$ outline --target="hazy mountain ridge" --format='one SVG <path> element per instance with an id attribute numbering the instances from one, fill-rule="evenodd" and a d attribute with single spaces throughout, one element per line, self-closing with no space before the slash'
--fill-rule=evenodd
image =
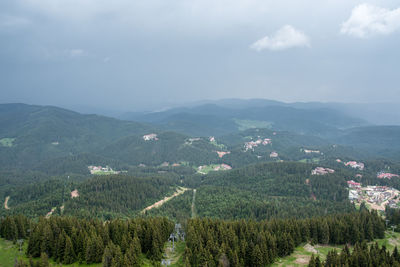
<path id="1" fill-rule="evenodd" d="M 397 127 L 373 126 L 345 128 L 365 123 L 360 119 L 349 117 L 329 109 L 297 109 L 292 107 L 272 106 L 237 109 L 221 107 L 214 104 L 209 104 L 192 108 L 182 108 L 151 114 L 141 117 L 142 121 L 148 120 L 155 124 L 124 121 L 97 115 L 85 115 L 55 107 L 18 104 L 0 104 L 0 139 L 5 142 L 0 147 L 0 158 L 3 168 L 30 168 L 43 169 L 43 166 L 60 166 L 60 169 L 79 169 L 83 172 L 84 165 L 70 157 L 78 156 L 86 153 L 84 163 L 98 161 L 103 164 L 106 160 L 116 166 L 124 166 L 144 164 L 155 166 L 165 162 L 170 164 L 185 162 L 196 166 L 213 163 L 226 163 L 236 166 L 269 159 L 269 152 L 277 151 L 286 160 L 297 158 L 301 156 L 297 149 L 304 147 L 322 148 L 336 143 L 364 149 L 368 146 L 380 151 L 380 155 L 399 156 L 400 146 L 397 140 Z M 239 127 L 248 128 L 258 128 L 261 126 L 271 128 L 261 130 L 265 138 L 273 138 L 272 146 L 265 150 L 256 149 L 264 154 L 250 153 L 244 154 L 243 149 L 244 143 L 248 141 L 243 137 L 250 136 L 255 139 L 259 130 L 251 129 L 239 132 Z M 222 149 L 208 142 L 208 136 L 221 134 L 220 140 L 231 153 L 221 158 L 217 158 L 217 151 Z M 157 132 L 159 141 L 144 141 L 143 135 Z M 188 142 L 193 136 L 204 136 L 194 142 Z M 278 136 L 273 136 L 274 131 L 280 132 Z M 56 163 L 59 158 L 63 164 Z M 299 154 L 295 157 L 290 155 Z"/>
<path id="2" fill-rule="evenodd" d="M 12 139 L 12 145 L 8 147 L 0 146 L 0 159 L 3 163 L 3 167 L 8 166 L 21 167 L 28 166 L 32 166 L 44 160 L 86 152 L 99 150 L 107 144 L 125 136 L 136 134 L 145 134 L 152 131 L 153 127 L 139 123 L 123 121 L 111 118 L 95 115 L 84 115 L 71 111 L 55 107 L 26 105 L 22 104 L 8 104 L 4 105 L 0 105 L 0 139 Z"/>
<path id="3" fill-rule="evenodd" d="M 173 108 L 162 112 L 146 113 L 125 114 L 123 118 L 156 124 L 165 129 L 181 132 L 187 134 L 201 135 L 205 132 L 215 135 L 222 135 L 229 132 L 239 131 L 240 126 L 236 120 L 244 120 L 266 122 L 270 123 L 274 129 L 279 130 L 293 131 L 299 133 L 316 135 L 321 136 L 330 136 L 344 128 L 356 127 L 369 124 L 364 120 L 346 115 L 339 111 L 324 107 L 320 107 L 312 109 L 297 108 L 288 104 L 266 101 L 267 105 L 262 105 L 263 101 L 257 101 L 257 105 L 252 106 L 246 102 L 241 105 L 229 105 L 227 100 L 222 107 L 217 104 L 208 104 L 192 107 Z"/>

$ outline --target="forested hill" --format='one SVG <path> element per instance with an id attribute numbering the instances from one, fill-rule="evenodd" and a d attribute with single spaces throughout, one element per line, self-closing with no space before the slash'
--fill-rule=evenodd
<path id="1" fill-rule="evenodd" d="M 374 149 L 379 151 L 396 148 L 400 148 L 400 126 L 371 126 L 367 127 L 359 127 L 346 130 L 344 134 L 337 138 L 336 139 L 337 142 L 347 145 L 358 147 L 368 148 L 373 147 Z"/>
<path id="2" fill-rule="evenodd" d="M 144 114 L 138 113 L 124 115 L 122 118 L 127 119 L 151 123 L 165 129 L 193 135 L 223 135 L 232 132 L 236 132 L 248 128 L 260 127 L 259 128 L 271 127 L 277 130 L 291 131 L 304 134 L 308 134 L 320 136 L 332 136 L 340 132 L 340 129 L 358 126 L 367 124 L 361 119 L 352 117 L 344 114 L 337 110 L 326 108 L 298 108 L 273 104 L 269 104 L 264 106 L 246 106 L 241 108 L 233 106 L 226 107 L 213 104 L 207 104 L 189 108 L 177 108 L 164 111 Z"/>
<path id="3" fill-rule="evenodd" d="M 84 115 L 71 111 L 55 107 L 47 106 L 37 106 L 21 104 L 1 104 L 0 109 L 0 156 L 1 168 L 7 168 L 11 167 L 18 168 L 30 168 L 42 161 L 63 156 L 74 155 L 83 152 L 96 151 L 110 143 L 123 137 L 131 135 L 142 135 L 149 132 L 154 128 L 140 123 L 123 121 L 111 118 L 95 115 Z"/>
<path id="4" fill-rule="evenodd" d="M 310 164 L 290 162 L 271 162 L 251 165 L 225 172 L 214 172 L 202 177 L 193 177 L 192 181 L 187 180 L 187 187 L 195 188 L 196 192 L 180 196 L 161 208 L 150 213 L 154 215 L 163 215 L 171 217 L 188 218 L 192 216 L 209 217 L 224 219 L 250 219 L 261 220 L 275 218 L 305 218 L 330 213 L 354 212 L 354 207 L 348 200 L 348 193 L 346 179 L 351 176 L 351 172 L 344 169 L 336 169 L 335 173 L 324 175 L 312 175 L 311 172 L 316 165 Z M 196 207 L 191 211 L 190 204 Z"/>
<path id="5" fill-rule="evenodd" d="M 122 160 L 130 164 L 135 165 L 143 164 L 148 165 L 159 165 L 165 162 L 165 164 L 187 164 L 189 163 L 197 165 L 203 164 L 207 164 L 218 161 L 218 157 L 216 151 L 218 147 L 209 142 L 208 138 L 195 138 L 172 132 L 163 132 L 157 135 L 157 139 L 151 140 L 145 140 L 140 136 L 130 136 L 119 140 L 105 147 L 101 154 L 111 158 Z"/>

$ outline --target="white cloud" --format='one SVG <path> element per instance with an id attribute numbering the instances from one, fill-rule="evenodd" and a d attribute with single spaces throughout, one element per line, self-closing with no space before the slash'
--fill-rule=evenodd
<path id="1" fill-rule="evenodd" d="M 283 50 L 295 47 L 309 47 L 310 45 L 309 38 L 303 33 L 297 30 L 291 25 L 285 25 L 280 29 L 271 37 L 267 36 L 253 43 L 249 48 L 259 51 L 266 49 L 273 50 L 271 51 Z"/>
<path id="2" fill-rule="evenodd" d="M 365 38 L 370 37 L 374 35 L 384 34 L 385 35 L 392 33 L 400 28 L 400 8 L 395 9 L 391 10 L 384 8 L 365 3 L 357 6 L 353 8 L 350 18 L 342 24 L 340 33 L 360 38 Z"/>

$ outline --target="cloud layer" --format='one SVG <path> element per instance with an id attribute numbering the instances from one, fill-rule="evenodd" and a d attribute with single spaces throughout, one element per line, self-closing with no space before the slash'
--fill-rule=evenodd
<path id="1" fill-rule="evenodd" d="M 342 24 L 341 29 L 341 33 L 360 38 L 367 38 L 376 35 L 386 35 L 392 33 L 400 28 L 400 8 L 395 9 L 391 10 L 384 8 L 365 3 L 357 6 L 353 9 L 350 18 Z"/>
<path id="2" fill-rule="evenodd" d="M 353 36 L 368 36 L 393 32 L 398 28 L 398 0 L 369 0 L 384 9 L 368 5 L 355 6 L 366 1 L 332 0 L 279 0 L 175 0 L 171 1 L 159 0 L 134 1 L 125 0 L 0 0 L 0 85 L 2 89 L 1 102 L 25 102 L 57 105 L 68 103 L 80 104 L 95 103 L 100 106 L 150 109 L 149 105 L 158 103 L 207 99 L 243 97 L 248 98 L 272 98 L 285 101 L 383 101 L 387 99 L 400 101 L 399 80 L 400 34 L 394 34 L 378 40 L 366 39 L 361 44 L 352 40 Z M 313 49 L 302 49 L 311 45 Z"/>
<path id="3" fill-rule="evenodd" d="M 270 36 L 266 36 L 259 40 L 253 43 L 250 48 L 257 51 L 261 51 L 266 49 L 274 51 L 284 50 L 295 47 L 309 47 L 310 43 L 309 38 L 303 33 L 297 30 L 291 25 L 285 25 L 277 31 L 274 35 Z"/>

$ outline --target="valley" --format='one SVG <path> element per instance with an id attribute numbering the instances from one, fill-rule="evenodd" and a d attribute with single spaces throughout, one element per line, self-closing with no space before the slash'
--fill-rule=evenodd
<path id="1" fill-rule="evenodd" d="M 174 110 L 144 115 L 137 123 L 92 115 L 85 115 L 53 107 L 28 106 L 17 104 L 18 108 L 9 105 L 10 112 L 21 119 L 8 123 L 3 122 L 0 137 L 9 141 L 0 147 L 0 196 L 5 200 L 0 212 L 0 236 L 6 240 L 26 239 L 24 251 L 40 261 L 42 250 L 33 246 L 34 234 L 11 230 L 14 224 L 23 229 L 29 226 L 32 231 L 47 231 L 48 238 L 57 244 L 68 245 L 73 253 L 45 250 L 50 262 L 72 263 L 85 262 L 90 266 L 109 261 L 140 262 L 140 266 L 152 266 L 168 259 L 172 266 L 199 266 L 229 262 L 236 266 L 307 266 L 313 255 L 324 261 L 332 248 L 342 249 L 346 243 L 353 246 L 366 240 L 371 246 L 374 240 L 393 249 L 391 245 L 400 242 L 397 232 L 389 234 L 388 230 L 400 230 L 397 218 L 400 184 L 400 149 L 394 127 L 388 133 L 375 128 L 360 126 L 361 120 L 346 117 L 333 111 L 298 110 L 292 107 L 263 107 L 239 109 L 210 106 L 185 109 L 186 115 Z M 177 242 L 176 252 L 171 250 L 170 226 L 174 224 L 182 224 L 186 240 Z M 164 233 L 155 237 L 145 236 L 138 225 L 157 231 L 151 224 L 155 219 Z M 262 235 L 259 240 L 248 233 L 240 238 L 246 243 L 240 244 L 231 236 L 240 229 L 257 230 L 253 235 Z M 93 246 L 93 251 L 102 251 L 95 255 L 81 249 L 80 235 L 89 235 L 86 246 Z M 182 123 L 189 118 L 194 124 L 203 124 L 201 117 L 211 121 L 202 131 L 192 124 Z M 364 143 L 366 137 L 383 141 L 366 149 Z M 350 145 L 340 138 L 350 135 L 361 140 Z M 73 225 L 85 225 L 87 233 L 71 232 Z M 211 124 L 222 119 L 229 124 L 222 131 L 219 124 Z M 141 243 L 140 250 L 131 245 L 137 237 Z M 129 240 L 123 240 L 119 233 L 129 231 Z M 329 125 L 320 124 L 322 118 L 329 118 Z M 127 250 L 134 251 L 135 258 L 128 258 Z M 60 236 L 57 229 L 69 225 Z M 292 230 L 288 232 L 279 230 L 281 226 Z M 199 229 L 209 229 L 210 233 L 201 233 Z M 180 122 L 171 124 L 170 117 Z M 388 241 L 383 241 L 385 229 Z M 48 226 L 55 233 L 50 236 Z M 338 231 L 344 231 L 340 240 Z M 358 235 L 349 235 L 354 230 Z M 268 223 L 270 231 L 265 231 Z"/>

